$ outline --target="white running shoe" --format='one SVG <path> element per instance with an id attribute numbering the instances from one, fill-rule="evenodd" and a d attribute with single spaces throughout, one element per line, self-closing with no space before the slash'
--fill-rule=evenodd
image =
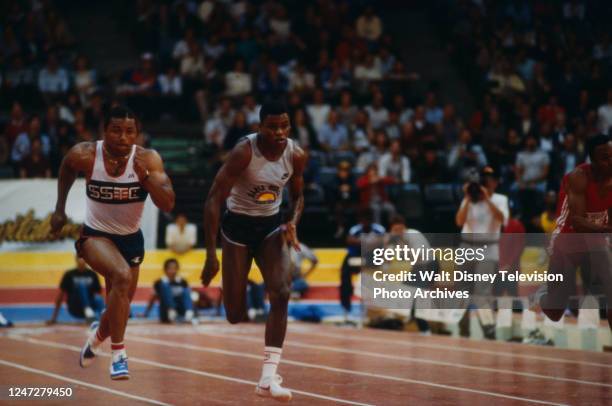
<path id="1" fill-rule="evenodd" d="M 292 395 L 291 391 L 281 386 L 282 381 L 282 377 L 280 375 L 276 375 L 273 379 L 272 378 L 267 386 L 264 381 L 263 386 L 261 381 L 257 386 L 255 392 L 258 396 L 263 397 L 268 397 L 281 402 L 288 402 L 292 399 Z"/>
<path id="2" fill-rule="evenodd" d="M 95 360 L 96 354 L 91 344 L 97 331 L 99 325 L 99 321 L 95 321 L 89 326 L 88 338 L 86 342 L 82 348 L 80 355 L 79 363 L 82 368 L 85 368 L 91 365 Z"/>

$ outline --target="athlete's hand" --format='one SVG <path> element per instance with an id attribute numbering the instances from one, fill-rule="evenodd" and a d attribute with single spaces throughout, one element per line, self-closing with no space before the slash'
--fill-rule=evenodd
<path id="1" fill-rule="evenodd" d="M 208 287 L 210 283 L 215 276 L 219 270 L 219 262 L 217 256 L 207 256 L 201 275 L 200 280 L 201 278 L 202 284 L 206 287 Z"/>
<path id="2" fill-rule="evenodd" d="M 301 250 L 298 238 L 297 237 L 297 233 L 295 224 L 289 222 L 280 227 L 283 232 L 285 239 L 289 244 L 291 246 L 298 252 L 302 251 Z"/>
<path id="3" fill-rule="evenodd" d="M 138 178 L 141 183 L 149 176 L 149 172 L 147 168 L 147 164 L 142 151 L 140 153 L 138 148 L 134 156 L 133 166 Z"/>
<path id="4" fill-rule="evenodd" d="M 53 238 L 57 238 L 63 227 L 67 222 L 67 217 L 64 211 L 55 211 L 52 215 L 50 220 L 51 228 L 51 235 Z"/>

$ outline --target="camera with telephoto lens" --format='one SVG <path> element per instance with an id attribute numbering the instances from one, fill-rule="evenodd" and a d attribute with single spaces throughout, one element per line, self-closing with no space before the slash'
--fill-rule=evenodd
<path id="1" fill-rule="evenodd" d="M 480 200 L 482 196 L 481 183 L 481 179 L 480 175 L 477 170 L 473 170 L 468 173 L 466 177 L 468 184 L 466 192 L 472 203 L 476 203 Z"/>

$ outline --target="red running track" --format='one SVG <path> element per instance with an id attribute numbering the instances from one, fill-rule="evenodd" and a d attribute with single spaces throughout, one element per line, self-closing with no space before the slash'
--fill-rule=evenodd
<path id="1" fill-rule="evenodd" d="M 416 334 L 364 329 L 363 330 L 297 323 L 290 325 L 279 371 L 287 387 L 294 391 L 294 405 L 333 404 L 376 405 L 475 405 L 537 404 L 558 405 L 612 405 L 612 354 L 571 350 L 498 342 L 487 342 L 437 336 L 425 337 Z M 253 392 L 261 368 L 263 344 L 263 326 L 254 324 L 232 325 L 219 322 L 197 326 L 171 326 L 152 324 L 130 324 L 126 338 L 132 377 L 131 381 L 113 382 L 108 377 L 108 353 L 103 354 L 91 368 L 85 370 L 78 368 L 78 352 L 85 338 L 85 328 L 73 326 L 31 326 L 2 331 L 0 335 L 0 389 L 5 392 L 9 386 L 70 386 L 74 393 L 71 399 L 54 399 L 56 404 L 68 403 L 94 405 L 151 403 L 156 404 L 274 404 L 271 400 L 257 398 Z M 0 400 L 6 400 L 6 392 L 0 394 Z"/>

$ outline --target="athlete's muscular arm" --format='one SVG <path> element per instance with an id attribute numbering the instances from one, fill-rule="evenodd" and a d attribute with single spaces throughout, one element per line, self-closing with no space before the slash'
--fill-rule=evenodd
<path id="1" fill-rule="evenodd" d="M 612 232 L 612 227 L 608 225 L 599 225 L 589 221 L 586 215 L 586 193 L 588 180 L 586 175 L 582 170 L 578 169 L 568 176 L 567 189 L 569 208 L 569 218 L 573 227 L 576 232 L 587 233 L 608 233 Z"/>
<path id="2" fill-rule="evenodd" d="M 175 194 L 169 177 L 165 172 L 162 159 L 155 150 L 138 148 L 134 157 L 134 169 L 142 186 L 150 195 L 155 205 L 165 212 L 170 212 L 174 208 L 175 200 Z"/>
<path id="3" fill-rule="evenodd" d="M 233 186 L 250 163 L 251 157 L 251 148 L 248 141 L 243 141 L 238 144 L 230 153 L 227 160 L 216 175 L 206 200 L 204 210 L 204 223 L 206 254 L 206 261 L 201 276 L 201 280 L 204 286 L 208 286 L 211 281 L 219 269 L 219 262 L 216 253 L 216 244 L 220 218 L 221 206 L 229 194 Z"/>
<path id="4" fill-rule="evenodd" d="M 304 206 L 304 198 L 303 194 L 304 184 L 303 175 L 306 165 L 306 155 L 303 150 L 296 146 L 293 156 L 293 174 L 289 181 L 289 187 L 291 203 L 292 213 L 291 219 L 285 224 L 285 237 L 291 246 L 292 246 L 298 251 L 300 251 L 296 228 L 302 214 Z"/>
<path id="5" fill-rule="evenodd" d="M 89 175 L 92 169 L 95 155 L 95 143 L 84 142 L 76 145 L 69 150 L 65 156 L 61 164 L 58 177 L 58 193 L 55 211 L 51 218 L 51 234 L 55 236 L 59 233 L 67 221 L 67 217 L 65 213 L 65 206 L 69 192 L 78 174 L 83 173 Z"/>

